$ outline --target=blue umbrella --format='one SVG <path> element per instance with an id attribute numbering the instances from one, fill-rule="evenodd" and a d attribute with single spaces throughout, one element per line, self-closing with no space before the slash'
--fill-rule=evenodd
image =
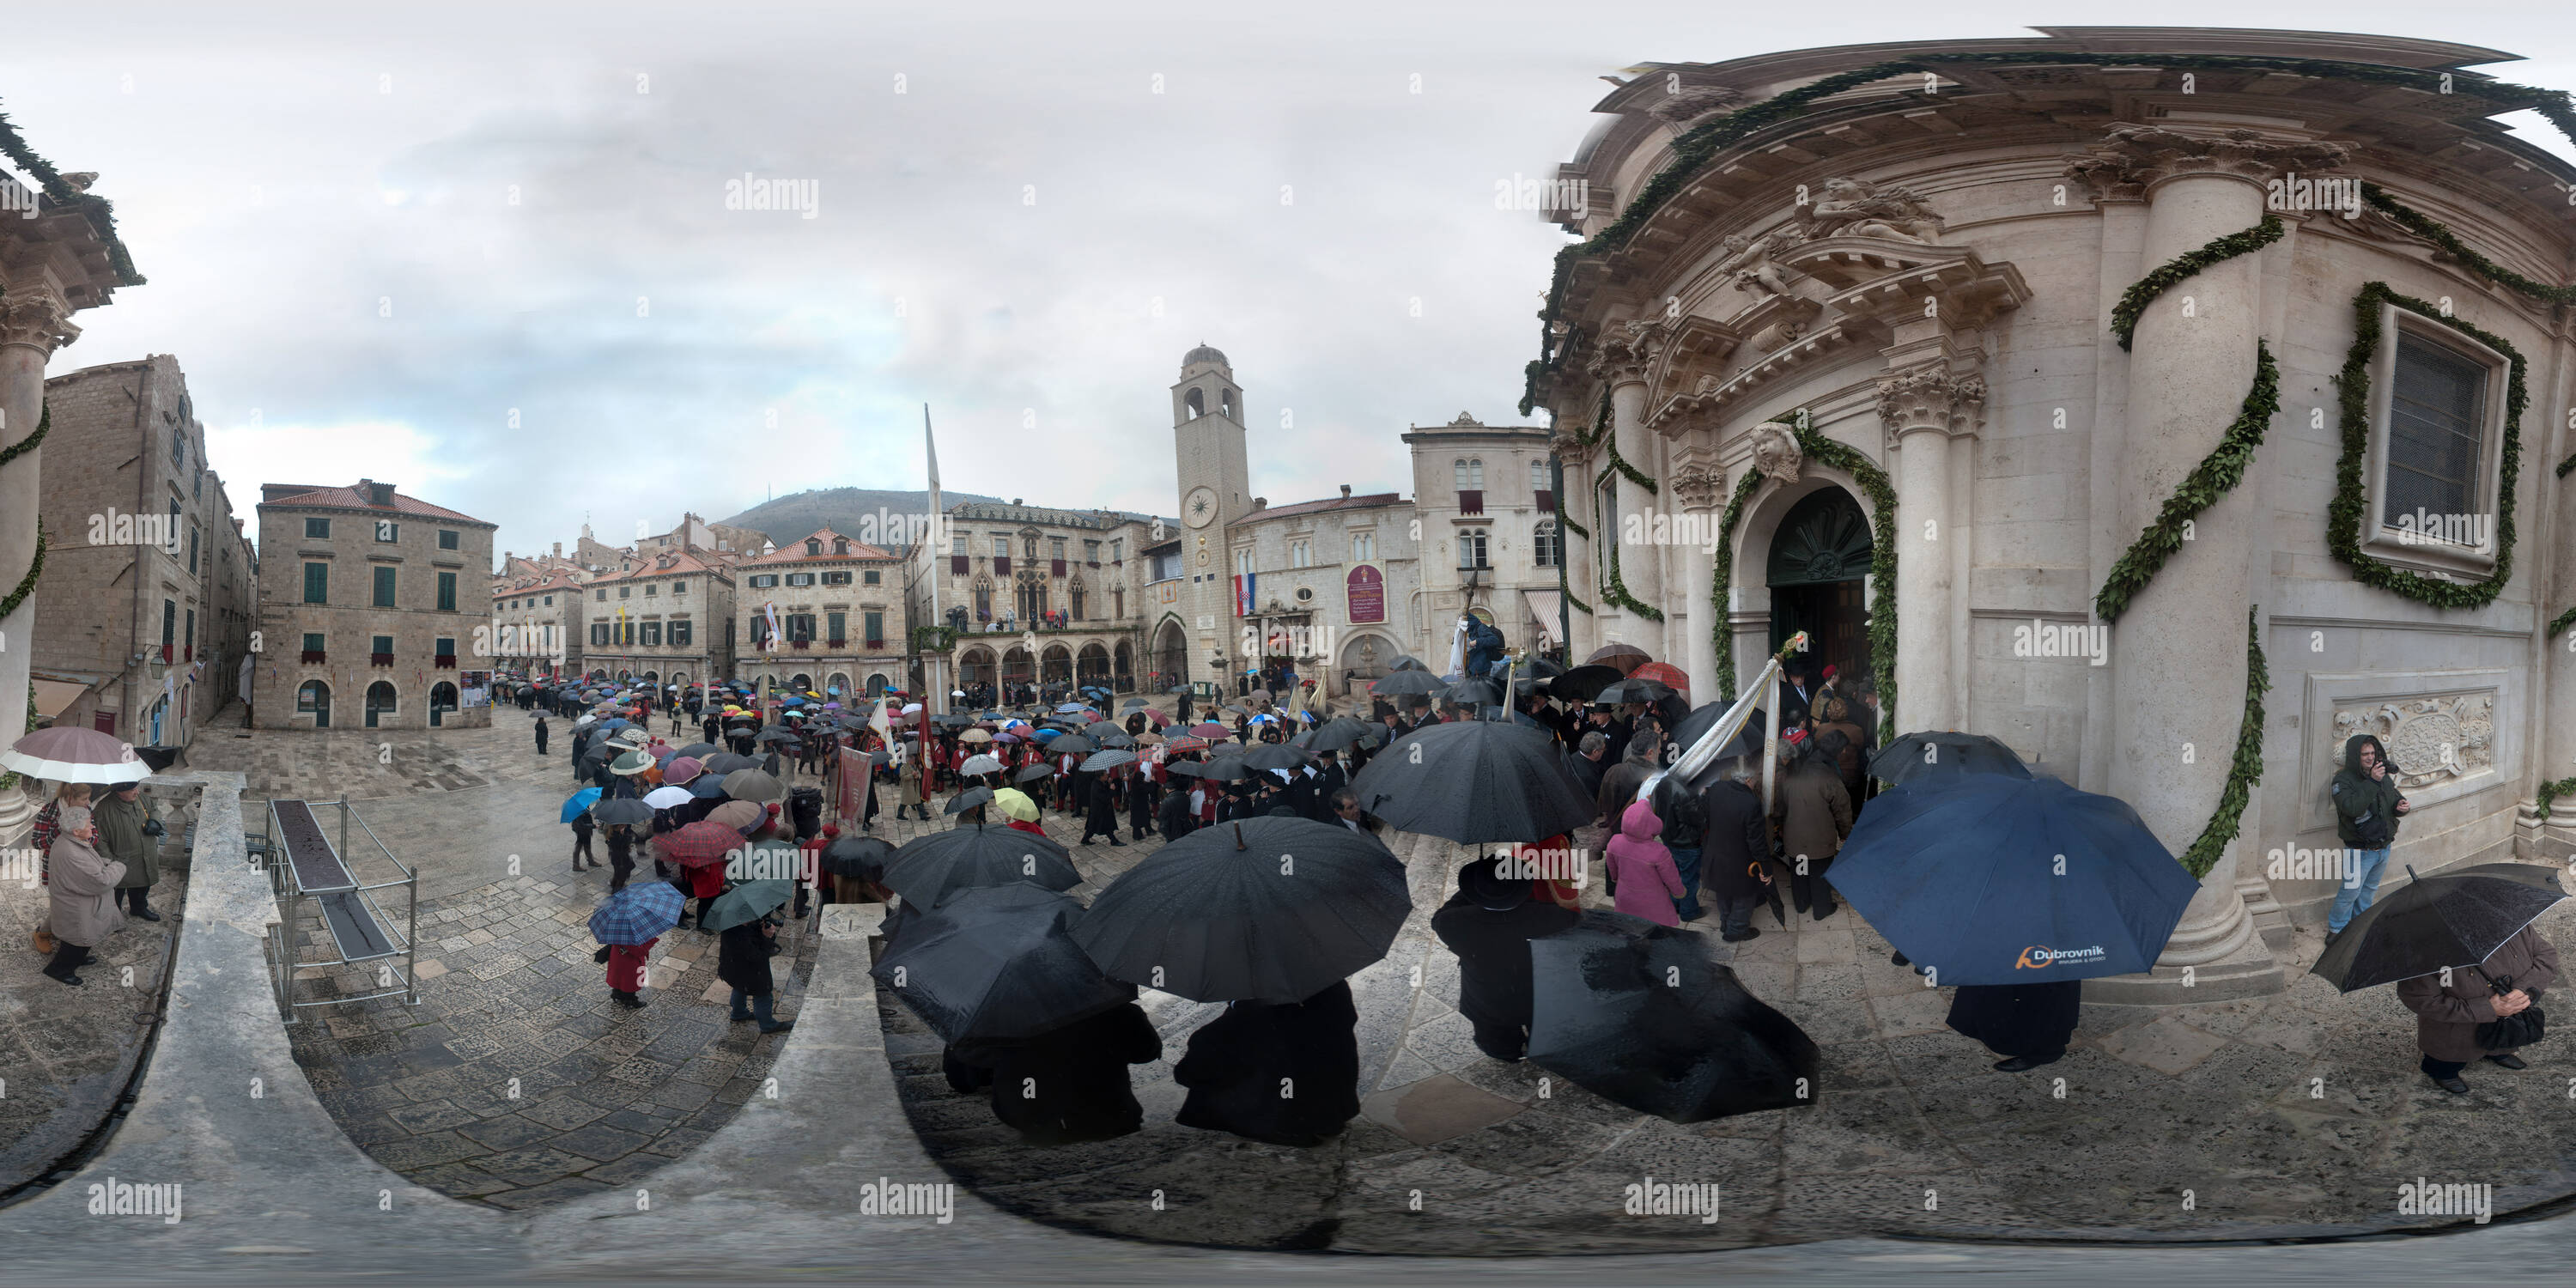
<path id="1" fill-rule="evenodd" d="M 1059 728 L 1051 727 L 1042 727 L 1037 730 L 1033 736 L 1040 742 L 1048 742 L 1063 735 L 1065 731 Z"/>
<path id="2" fill-rule="evenodd" d="M 663 881 L 632 884 L 605 899 L 588 920 L 596 941 L 605 945 L 634 945 L 646 943 L 675 927 L 681 915 L 684 901 L 677 888 Z"/>
<path id="3" fill-rule="evenodd" d="M 714 774 L 702 774 L 687 783 L 687 788 L 694 797 L 703 799 L 721 797 L 725 795 L 722 776 Z"/>
<path id="4" fill-rule="evenodd" d="M 588 810 L 602 795 L 601 789 L 594 787 L 583 789 L 575 793 L 564 802 L 558 822 L 570 823 L 575 817 Z"/>
<path id="5" fill-rule="evenodd" d="M 1055 710 L 1059 713 L 1072 713 L 1085 711 L 1089 709 L 1085 703 L 1069 703 L 1060 704 Z"/>
<path id="6" fill-rule="evenodd" d="M 1827 880 L 1906 957 L 1933 970 L 1940 986 L 2033 984 L 2143 972 L 2155 962 L 2199 886 L 2124 800 L 2079 791 L 2058 780 L 1970 774 L 1903 783 L 1871 801 L 1825 875 Z"/>
<path id="7" fill-rule="evenodd" d="M 611 732 L 621 729 L 637 727 L 632 722 L 621 718 L 612 718 L 601 722 L 598 726 L 600 732 Z"/>

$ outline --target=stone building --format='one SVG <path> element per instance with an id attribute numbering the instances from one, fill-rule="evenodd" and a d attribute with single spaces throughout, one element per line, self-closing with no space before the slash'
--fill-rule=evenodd
<path id="1" fill-rule="evenodd" d="M 206 460 L 204 435 L 176 358 L 156 356 L 82 369 L 47 381 L 44 394 L 53 424 L 40 511 L 49 539 L 31 639 L 38 714 L 56 723 L 96 729 L 140 745 L 183 747 L 234 692 L 251 625 L 252 566 L 221 483 Z"/>
<path id="2" fill-rule="evenodd" d="M 904 685 L 906 650 L 902 556 L 825 528 L 780 546 L 774 553 L 741 561 L 736 573 L 741 585 L 737 612 L 744 642 L 734 675 L 799 691 L 811 690 L 846 702 L 854 695 L 871 697 Z"/>
<path id="3" fill-rule="evenodd" d="M 2297 32 L 2054 28 L 2038 38 L 1912 42 L 1647 67 L 1600 102 L 1605 118 L 1559 175 L 1578 202 L 1554 217 L 1595 244 L 1563 260 L 1530 393 L 1560 428 L 1577 655 L 1618 640 L 1681 664 L 1708 697 L 1751 675 L 1788 632 L 1810 629 L 1823 658 L 1892 686 L 1894 726 L 1993 733 L 2046 771 L 2130 802 L 2173 852 L 2206 862 L 2206 877 L 2154 974 L 2087 985 L 2098 1000 L 2202 1000 L 2283 988 L 2287 921 L 2321 919 L 2336 883 L 2269 858 L 2337 846 L 2325 786 L 2352 732 L 2386 739 L 2412 803 L 2390 872 L 2526 854 L 2564 856 L 2576 838 L 2576 796 L 2540 817 L 2540 787 L 2576 761 L 2576 653 L 2555 644 L 2576 601 L 2576 481 L 2564 477 L 2570 348 L 2552 298 L 2576 249 L 2576 170 L 2490 119 L 2538 100 L 2468 68 L 2512 55 L 2415 39 Z"/>
<path id="4" fill-rule="evenodd" d="M 571 587 L 583 642 L 582 660 L 574 672 L 614 680 L 639 677 L 663 684 L 684 686 L 733 672 L 737 572 L 723 559 L 702 550 L 676 550 L 629 557 L 621 568 L 597 574 Z"/>
<path id="5" fill-rule="evenodd" d="M 1421 654 L 1425 632 L 1422 564 L 1414 506 L 1397 492 L 1356 495 L 1345 484 L 1339 497 L 1271 507 L 1262 496 L 1225 530 L 1233 593 L 1227 688 L 1232 693 L 1259 681 L 1245 674 L 1269 666 L 1289 666 L 1301 677 L 1318 679 L 1326 696 L 1341 697 L 1383 675 L 1401 654 Z M 1169 641 L 1180 623 L 1168 620 L 1157 623 Z M 1201 663 L 1217 671 L 1212 655 Z"/>
<path id="6" fill-rule="evenodd" d="M 682 522 L 669 532 L 639 539 L 635 547 L 638 553 L 656 553 L 686 550 L 707 550 L 735 560 L 757 556 L 771 548 L 768 538 L 759 531 L 706 521 L 694 512 L 684 513 Z"/>
<path id="7" fill-rule="evenodd" d="M 495 525 L 400 494 L 392 484 L 361 479 L 355 486 L 265 484 L 260 516 L 262 646 L 255 664 L 253 719 L 259 729 L 488 727 L 490 668 L 472 650 L 475 631 L 489 625 L 488 582 Z"/>
<path id="8" fill-rule="evenodd" d="M 1457 620 L 1471 613 L 1500 628 L 1514 647 L 1547 648 L 1561 643 L 1559 577 L 1562 546 L 1553 501 L 1553 432 L 1545 428 L 1483 425 L 1463 411 L 1448 425 L 1413 426 L 1402 438 L 1411 450 L 1415 513 L 1423 533 L 1421 633 L 1413 650 L 1428 663 L 1445 666 Z"/>
<path id="9" fill-rule="evenodd" d="M 32 639 L 42 549 L 61 538 L 39 532 L 44 448 L 30 442 L 43 432 L 44 370 L 53 353 L 77 340 L 82 329 L 71 320 L 78 311 L 108 304 L 116 288 L 143 282 L 118 238 L 105 201 L 88 193 L 96 174 L 55 172 L 30 150 L 8 122 L 0 121 L 0 134 L 14 165 L 42 187 L 41 193 L 0 174 L 11 218 L 0 219 L 0 644 Z M 33 723 L 30 701 L 32 647 L 0 647 L 0 737 L 12 741 Z M 36 808 L 25 790 L 0 790 L 0 843 L 21 832 Z"/>
<path id="10" fill-rule="evenodd" d="M 495 669 L 515 671 L 527 677 L 585 675 L 584 607 L 590 594 L 584 584 L 560 569 L 535 569 L 491 583 L 491 623 L 487 637 L 490 662 Z M 505 567 L 529 561 L 505 559 Z"/>
<path id="11" fill-rule="evenodd" d="M 909 599 L 914 622 L 940 627 L 931 635 L 951 642 L 942 672 L 952 684 L 1103 683 L 1125 693 L 1136 686 L 1140 667 L 1146 562 L 1142 552 L 1152 539 L 1157 517 L 1129 512 L 1035 507 L 1016 502 L 962 502 L 946 508 L 946 554 L 926 548 Z M 938 578 L 939 621 L 929 617 L 929 578 Z"/>

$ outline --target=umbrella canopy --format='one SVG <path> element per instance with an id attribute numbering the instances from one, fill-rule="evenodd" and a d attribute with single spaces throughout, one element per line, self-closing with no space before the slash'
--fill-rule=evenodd
<path id="1" fill-rule="evenodd" d="M 1502 705 L 1503 701 L 1498 684 L 1481 677 L 1462 681 L 1447 688 L 1444 692 L 1445 699 L 1460 706 L 1475 707 Z"/>
<path id="2" fill-rule="evenodd" d="M 1599 704 L 1654 703 L 1676 695 L 1676 691 L 1669 686 L 1652 680 L 1631 677 L 1605 686 L 1594 694 L 1592 701 Z"/>
<path id="3" fill-rule="evenodd" d="M 1014 788 L 1001 788 L 993 793 L 993 806 L 1006 817 L 1020 821 L 1036 821 L 1039 816 L 1038 806 L 1026 793 Z"/>
<path id="4" fill-rule="evenodd" d="M 101 784 L 139 781 L 152 773 L 131 744 L 91 729 L 63 726 L 34 731 L 16 740 L 7 750 L 0 750 L 0 769 L 50 781 Z"/>
<path id="5" fill-rule="evenodd" d="M 1586 659 L 1586 665 L 1606 665 L 1618 670 L 1624 676 L 1651 660 L 1651 656 L 1642 649 L 1634 645 L 1623 643 L 1613 643 L 1598 649 Z"/>
<path id="6" fill-rule="evenodd" d="M 636 728 L 632 722 L 622 718 L 610 718 L 600 722 L 599 727 L 602 731 L 608 731 L 613 732 Z"/>
<path id="7" fill-rule="evenodd" d="M 591 807 L 591 814 L 597 823 L 613 825 L 621 824 L 638 825 L 652 822 L 653 808 L 641 800 L 629 797 L 613 799 L 600 801 Z"/>
<path id="8" fill-rule="evenodd" d="M 1035 763 L 1023 767 L 1012 774 L 1012 782 L 1025 783 L 1052 776 L 1056 769 L 1049 763 Z"/>
<path id="9" fill-rule="evenodd" d="M 1370 693 L 1381 696 L 1431 695 L 1443 692 L 1449 687 L 1447 682 L 1425 670 L 1404 669 L 1391 672 L 1370 685 Z"/>
<path id="10" fill-rule="evenodd" d="M 969 728 L 958 735 L 958 739 L 961 743 L 974 744 L 986 743 L 992 740 L 993 734 L 989 731 L 979 728 Z"/>
<path id="11" fill-rule="evenodd" d="M 1079 768 L 1085 772 L 1097 772 L 1135 763 L 1138 759 L 1132 751 L 1109 749 L 1095 752 L 1081 762 Z"/>
<path id="12" fill-rule="evenodd" d="M 881 882 L 888 866 L 893 862 L 896 851 L 892 843 L 874 836 L 850 835 L 837 838 L 823 852 L 821 866 L 824 873 L 870 882 Z"/>
<path id="13" fill-rule="evenodd" d="M 1247 692 L 1246 697 L 1252 701 L 1267 702 L 1272 701 L 1274 696 L 1271 690 L 1264 688 L 1256 688 Z"/>
<path id="14" fill-rule="evenodd" d="M 1131 697 L 1122 704 L 1122 710 L 1145 707 L 1149 705 L 1148 699 L 1141 697 Z"/>
<path id="15" fill-rule="evenodd" d="M 702 773 L 687 783 L 687 789 L 693 798 L 700 799 L 720 798 L 725 795 L 722 778 L 712 773 Z"/>
<path id="16" fill-rule="evenodd" d="M 1158 729 L 1172 723 L 1172 718 L 1160 709 L 1150 707 L 1145 709 L 1145 715 L 1150 726 Z"/>
<path id="17" fill-rule="evenodd" d="M 1249 767 L 1260 770 L 1294 770 L 1313 764 L 1313 758 L 1300 749 L 1284 744 L 1254 744 L 1241 752 L 1238 758 Z"/>
<path id="18" fill-rule="evenodd" d="M 1687 692 L 1690 686 L 1688 675 L 1675 665 L 1659 662 L 1650 662 L 1640 665 L 1630 672 L 1627 678 L 1631 680 L 1646 680 L 1660 683 L 1678 692 Z"/>
<path id="19" fill-rule="evenodd" d="M 1382 958 L 1411 909 L 1404 867 L 1374 836 L 1301 818 L 1263 817 L 1199 829 L 1153 853 L 1112 881 L 1072 933 L 1109 977 L 1152 987 L 1197 1001 L 1241 1000 L 1300 1001 Z"/>
<path id="20" fill-rule="evenodd" d="M 733 771 L 725 776 L 723 782 L 725 794 L 736 800 L 767 802 L 784 799 L 785 789 L 779 779 L 759 769 L 746 768 Z"/>
<path id="21" fill-rule="evenodd" d="M 1189 727 L 1185 732 L 1192 736 L 1212 740 L 1227 739 L 1232 737 L 1232 731 L 1220 724 L 1210 721 L 1205 721 Z"/>
<path id="22" fill-rule="evenodd" d="M 1409 734 L 1370 761 L 1350 783 L 1364 810 L 1396 828 L 1473 844 L 1495 841 L 1534 841 L 1563 834 L 1590 823 L 1598 810 L 1594 798 L 1583 790 L 1558 743 L 1542 730 L 1503 721 L 1461 721 L 1427 727 Z"/>
<path id="23" fill-rule="evenodd" d="M 755 744 L 786 742 L 793 741 L 796 735 L 784 728 L 772 728 L 763 731 L 755 737 Z"/>
<path id="24" fill-rule="evenodd" d="M 566 799 L 561 808 L 558 822 L 569 823 L 577 816 L 589 810 L 602 796 L 600 788 L 590 787 L 576 792 Z"/>
<path id="25" fill-rule="evenodd" d="M 684 867 L 697 867 L 723 863 L 728 853 L 742 845 L 744 836 L 735 828 L 710 820 L 701 820 L 656 838 L 656 842 L 670 859 Z"/>
<path id="26" fill-rule="evenodd" d="M 1109 980 L 1069 933 L 1086 916 L 1080 904 L 1065 895 L 1022 884 L 961 890 L 933 911 L 905 920 L 871 973 L 949 1044 L 1020 1042 L 1135 1000 L 1136 986 Z"/>
<path id="27" fill-rule="evenodd" d="M 733 830 L 740 835 L 756 828 L 767 819 L 767 811 L 759 804 L 743 800 L 728 800 L 708 811 L 703 821 L 716 823 Z"/>
<path id="28" fill-rule="evenodd" d="M 1427 672 L 1431 669 L 1419 658 L 1409 655 L 1399 655 L 1389 665 L 1390 672 L 1410 670 Z"/>
<path id="29" fill-rule="evenodd" d="M 1121 729 L 1111 726 L 1103 726 L 1083 735 L 1098 747 L 1104 749 L 1133 747 L 1137 740 Z"/>
<path id="30" fill-rule="evenodd" d="M 700 928 L 710 933 L 719 933 L 734 926 L 758 920 L 785 903 L 794 890 L 790 880 L 774 880 L 745 881 L 717 898 L 700 919 Z"/>
<path id="31" fill-rule="evenodd" d="M 1620 1105 L 1681 1124 L 1814 1103 L 1819 1071 L 1819 1049 L 1792 1020 L 1748 994 L 1729 967 L 1712 959 L 1706 937 L 1623 914 L 1594 910 L 1568 929 L 1530 941 L 1534 1003 L 1528 1060 Z"/>
<path id="32" fill-rule="evenodd" d="M 643 800 L 646 805 L 656 809 L 664 809 L 687 803 L 694 798 L 686 787 L 674 785 L 666 785 L 646 794 Z"/>
<path id="33" fill-rule="evenodd" d="M 949 893 L 960 889 L 1025 882 L 1053 891 L 1068 890 L 1082 881 L 1062 845 L 1042 835 L 999 826 L 969 825 L 926 835 L 900 847 L 885 882 L 911 905 L 934 909 Z"/>
<path id="34" fill-rule="evenodd" d="M 1581 702 L 1589 702 L 1606 687 L 1623 679 L 1624 675 L 1618 668 L 1599 665 L 1587 665 L 1568 670 L 1550 680 L 1547 685 L 1551 695 L 1562 700 Z"/>
<path id="35" fill-rule="evenodd" d="M 1673 726 L 1671 741 L 1676 748 L 1686 750 L 1694 746 L 1719 723 L 1730 707 L 1727 703 L 1713 702 L 1694 709 Z M 1758 706 L 1749 715 L 1735 736 L 1722 747 L 1712 764 L 1733 758 L 1761 754 L 1761 741 L 1767 728 L 1766 713 Z"/>
<path id="36" fill-rule="evenodd" d="M 678 924 L 684 900 L 677 888 L 664 881 L 633 883 L 607 897 L 596 909 L 587 922 L 596 942 L 606 945 L 635 945 L 650 942 Z"/>
<path id="37" fill-rule="evenodd" d="M 684 754 L 674 756 L 664 764 L 664 783 L 671 785 L 685 784 L 704 772 L 703 761 L 693 756 Z"/>
<path id="38" fill-rule="evenodd" d="M 2354 917 L 2326 948 L 2312 970 L 2346 992 L 2453 968 L 2464 969 L 2482 962 L 2550 906 L 2567 896 L 2553 887 L 2536 884 L 2531 879 L 2476 872 L 2444 873 L 2417 878 L 2409 867 L 2410 881 Z M 2512 866 L 2547 875 L 2555 871 L 2516 864 Z"/>
<path id="39" fill-rule="evenodd" d="M 960 764 L 959 773 L 970 776 L 978 774 L 1000 772 L 1003 766 L 995 756 L 980 754 L 968 758 Z"/>
<path id="40" fill-rule="evenodd" d="M 2146 971 L 2154 963 L 2199 886 L 2125 801 L 2083 792 L 2059 781 L 1974 774 L 1901 784 L 1870 802 L 1826 874 L 1829 882 L 1905 956 L 1932 969 L 1938 985 L 2043 983 Z"/>
<path id="41" fill-rule="evenodd" d="M 994 800 L 994 789 L 980 785 L 955 793 L 942 810 L 945 815 L 956 816 Z"/>
<path id="42" fill-rule="evenodd" d="M 1059 713 L 1076 713 L 1086 711 L 1090 708 L 1085 704 L 1081 703 L 1068 702 L 1060 705 L 1053 710 Z"/>
<path id="43" fill-rule="evenodd" d="M 1048 742 L 1047 747 L 1050 754 L 1065 754 L 1086 755 L 1098 749 L 1087 737 L 1077 734 L 1066 734 Z"/>
<path id="44" fill-rule="evenodd" d="M 1901 784 L 1923 779 L 1971 774 L 2001 775 L 2027 781 L 2033 776 L 2019 757 L 2000 741 L 1983 734 L 1936 731 L 1903 734 L 1873 756 L 1867 769 L 1870 775 L 1887 782 Z"/>
<path id="45" fill-rule="evenodd" d="M 630 750 L 618 755 L 609 765 L 609 772 L 621 776 L 631 776 L 643 773 L 654 766 L 652 758 L 639 750 Z"/>

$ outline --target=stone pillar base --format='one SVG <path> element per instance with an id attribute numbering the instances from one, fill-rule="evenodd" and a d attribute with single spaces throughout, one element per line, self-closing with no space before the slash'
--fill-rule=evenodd
<path id="1" fill-rule="evenodd" d="M 2143 973 L 2084 980 L 2083 1001 L 2094 1004 L 2172 1006 L 2235 1000 L 2278 993 L 2290 986 L 2290 975 L 2262 938 L 2254 937 L 2234 952 L 2216 960 L 2189 967 L 2159 966 Z"/>
<path id="2" fill-rule="evenodd" d="M 2564 864 L 2576 859 L 2576 804 L 2553 802 L 2553 808 L 2546 819 L 2539 815 L 2530 804 L 2525 804 L 2517 811 L 2514 831 L 2513 854 L 2516 860 L 2528 862 L 2547 862 Z M 0 835 L 6 835 L 6 825 L 0 825 Z"/>
<path id="3" fill-rule="evenodd" d="M 18 783 L 6 788 L 0 788 L 0 848 L 14 844 L 31 828 L 35 816 L 41 807 L 36 798 L 28 794 L 29 781 L 22 776 Z"/>
<path id="4" fill-rule="evenodd" d="M 2238 889 L 2258 935 L 2267 949 L 2276 956 L 2286 956 L 2292 948 L 2294 937 L 2291 916 L 2274 895 L 2267 880 L 2258 877 L 2239 880 Z"/>

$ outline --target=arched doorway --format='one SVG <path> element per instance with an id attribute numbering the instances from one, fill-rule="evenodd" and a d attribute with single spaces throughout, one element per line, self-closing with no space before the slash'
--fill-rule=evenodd
<path id="1" fill-rule="evenodd" d="M 1110 679 L 1110 659 L 1106 648 L 1097 641 L 1083 645 L 1075 661 L 1075 675 L 1078 682 L 1083 685 L 1105 684 Z"/>
<path id="2" fill-rule="evenodd" d="M 1010 685 L 1026 685 L 1035 683 L 1036 674 L 1035 659 L 1025 648 L 1015 646 L 1006 650 L 1001 666 L 1004 683 Z"/>
<path id="3" fill-rule="evenodd" d="M 314 716 L 316 728 L 330 728 L 331 693 L 328 684 L 319 680 L 308 680 L 299 687 L 296 697 L 296 710 L 298 714 L 310 714 Z"/>
<path id="4" fill-rule="evenodd" d="M 970 688 L 977 683 L 990 684 L 995 683 L 994 656 L 989 649 L 978 646 L 967 649 L 959 655 L 958 667 L 960 686 Z"/>
<path id="5" fill-rule="evenodd" d="M 648 682 L 659 684 L 660 679 L 658 671 L 652 670 L 648 670 L 643 673 L 642 678 Z"/>
<path id="6" fill-rule="evenodd" d="M 790 680 L 790 687 L 794 694 L 802 695 L 812 688 L 812 677 L 806 673 L 797 673 Z"/>
<path id="7" fill-rule="evenodd" d="M 1149 690 L 1156 692 L 1164 692 L 1185 682 L 1188 670 L 1186 636 L 1178 618 L 1167 617 L 1156 626 L 1149 659 Z"/>
<path id="8" fill-rule="evenodd" d="M 887 687 L 887 678 L 881 673 L 872 673 L 867 678 L 866 696 L 872 702 L 881 698 Z"/>
<path id="9" fill-rule="evenodd" d="M 1770 647 L 1775 653 L 1793 633 L 1803 630 L 1810 634 L 1810 666 L 1835 665 L 1846 678 L 1866 674 L 1870 668 L 1867 582 L 1872 554 L 1870 519 L 1856 499 L 1838 487 L 1825 487 L 1797 501 L 1781 519 L 1773 535 L 1766 564 L 1766 583 L 1771 591 Z"/>
<path id="10" fill-rule="evenodd" d="M 1131 645 L 1122 639 L 1115 646 L 1113 652 L 1113 688 L 1121 694 L 1133 691 L 1135 687 Z"/>
<path id="11" fill-rule="evenodd" d="M 459 695 L 456 686 L 449 682 L 441 681 L 432 686 L 429 693 L 428 714 L 430 727 L 441 727 L 443 723 L 443 714 L 457 709 Z"/>
<path id="12" fill-rule="evenodd" d="M 1046 647 L 1042 655 L 1042 671 L 1044 682 L 1052 684 L 1069 682 L 1073 675 L 1073 664 L 1071 651 L 1064 644 L 1054 644 Z"/>
<path id="13" fill-rule="evenodd" d="M 833 672 L 827 678 L 824 692 L 827 700 L 838 701 L 846 699 L 851 693 L 851 682 L 848 673 Z"/>
<path id="14" fill-rule="evenodd" d="M 1369 686 L 1390 672 L 1393 661 L 1401 652 L 1391 639 L 1372 633 L 1363 633 L 1346 639 L 1334 664 L 1335 676 L 1339 681 L 1339 692 L 1346 694 L 1365 694 Z"/>
<path id="15" fill-rule="evenodd" d="M 380 727 L 381 718 L 394 715 L 398 709 L 397 691 L 390 682 L 379 680 L 370 684 L 365 693 L 364 726 L 370 728 Z"/>

